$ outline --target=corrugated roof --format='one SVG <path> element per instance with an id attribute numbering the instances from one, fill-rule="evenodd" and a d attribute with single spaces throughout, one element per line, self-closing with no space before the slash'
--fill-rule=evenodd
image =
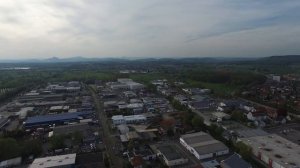
<path id="1" fill-rule="evenodd" d="M 195 150 L 200 155 L 202 154 L 213 153 L 215 152 L 228 150 L 227 146 L 226 146 L 222 143 L 220 141 L 216 140 L 208 134 L 203 132 L 198 132 L 196 133 L 189 134 L 183 135 L 182 134 L 181 139 L 185 141 L 186 145 L 187 144 Z"/>
<path id="2" fill-rule="evenodd" d="M 31 124 L 47 122 L 52 122 L 56 121 L 63 120 L 77 119 L 77 118 L 82 116 L 91 114 L 91 112 L 75 112 L 73 113 L 66 113 L 50 115 L 46 115 L 30 117 L 25 121 L 25 124 Z"/>
<path id="3" fill-rule="evenodd" d="M 33 168 L 38 168 L 55 167 L 61 167 L 69 165 L 74 165 L 75 163 L 76 158 L 76 154 L 67 154 L 67 155 L 49 156 L 50 157 L 39 158 L 35 159 L 31 165 L 28 167 Z"/>
<path id="4" fill-rule="evenodd" d="M 223 160 L 221 164 L 223 165 L 224 164 L 229 167 L 232 168 L 251 168 L 252 166 L 244 160 L 237 154 L 234 154 L 225 160 Z"/>
<path id="5" fill-rule="evenodd" d="M 171 160 L 175 160 L 183 158 L 179 151 L 176 148 L 176 146 L 168 145 L 160 145 L 162 146 L 158 146 L 157 149 L 158 150 L 164 155 L 164 157 L 170 161 Z"/>

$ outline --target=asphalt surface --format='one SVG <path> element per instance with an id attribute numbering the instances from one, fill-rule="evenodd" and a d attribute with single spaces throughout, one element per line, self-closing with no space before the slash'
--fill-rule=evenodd
<path id="1" fill-rule="evenodd" d="M 123 161 L 120 157 L 116 156 L 116 151 L 115 147 L 116 141 L 115 137 L 110 133 L 109 125 L 107 123 L 107 118 L 103 110 L 103 107 L 102 102 L 92 87 L 89 87 L 89 89 L 94 100 L 96 109 L 96 114 L 99 119 L 100 122 L 101 120 L 101 130 L 102 134 L 103 142 L 105 146 L 106 151 L 110 158 L 110 166 L 113 168 L 119 168 L 123 167 Z"/>

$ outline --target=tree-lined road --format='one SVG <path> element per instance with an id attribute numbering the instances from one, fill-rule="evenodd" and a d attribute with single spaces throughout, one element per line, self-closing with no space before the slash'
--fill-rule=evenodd
<path id="1" fill-rule="evenodd" d="M 115 168 L 119 168 L 123 167 L 123 160 L 117 156 L 116 156 L 114 151 L 114 147 L 116 143 L 114 137 L 111 135 L 109 127 L 107 123 L 107 118 L 103 110 L 103 106 L 102 103 L 94 89 L 91 87 L 89 87 L 89 89 L 94 100 L 96 108 L 96 114 L 99 119 L 100 122 L 101 120 L 102 130 L 102 135 L 104 146 L 105 144 L 106 151 L 108 154 L 110 158 L 110 166 Z"/>

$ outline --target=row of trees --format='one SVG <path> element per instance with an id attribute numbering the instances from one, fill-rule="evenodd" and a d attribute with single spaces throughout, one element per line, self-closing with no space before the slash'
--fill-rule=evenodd
<path id="1" fill-rule="evenodd" d="M 204 123 L 204 119 L 200 116 L 192 112 L 184 106 L 175 101 L 172 101 L 175 108 L 182 110 L 184 112 L 182 120 L 185 125 L 188 125 L 197 131 L 202 131 L 209 132 L 211 136 L 212 136 L 216 139 L 221 141 L 225 143 L 225 144 L 236 152 L 240 154 L 243 158 L 257 166 L 261 166 L 255 162 L 252 158 L 252 151 L 251 147 L 250 147 L 245 144 L 241 142 L 233 142 L 229 140 L 227 140 L 222 136 L 224 131 L 225 130 L 221 127 L 215 124 L 211 124 L 210 126 L 205 125 Z M 234 111 L 232 112 L 232 116 L 234 120 L 242 121 L 245 119 L 243 114 L 238 111 Z"/>
<path id="2" fill-rule="evenodd" d="M 188 79 L 192 80 L 197 81 L 212 83 L 220 83 L 224 84 L 241 85 L 247 85 L 254 82 L 256 83 L 260 83 L 264 82 L 266 78 L 265 77 L 264 75 L 251 72 L 241 71 L 218 70 L 203 70 L 194 69 L 190 70 L 182 71 L 180 75 L 183 79 Z"/>
<path id="3" fill-rule="evenodd" d="M 1 161 L 17 157 L 21 156 L 24 158 L 25 158 L 31 155 L 38 156 L 42 153 L 42 143 L 38 140 L 28 140 L 21 142 L 14 140 L 16 139 L 10 138 L 0 138 L 0 161 Z"/>

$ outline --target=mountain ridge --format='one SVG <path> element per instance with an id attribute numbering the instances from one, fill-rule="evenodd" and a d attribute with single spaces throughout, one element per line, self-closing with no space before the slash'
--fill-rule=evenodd
<path id="1" fill-rule="evenodd" d="M 236 62 L 236 63 L 240 62 L 247 63 L 247 62 L 251 63 L 266 64 L 266 63 L 279 64 L 285 63 L 286 64 L 291 64 L 300 63 L 300 55 L 283 55 L 282 56 L 278 56 L 256 57 L 189 57 L 183 58 L 185 57 L 174 58 L 168 57 L 170 58 L 134 58 L 136 59 L 130 58 L 121 57 L 117 58 L 108 57 L 100 58 L 92 58 L 80 56 L 71 57 L 67 58 L 52 57 L 44 59 L 32 59 L 8 60 L 10 59 L 4 60 L 0 60 L 0 63 L 63 63 L 90 62 L 155 62 L 159 61 L 166 62 L 176 62 L 180 61 L 184 63 L 228 63 L 232 62 L 232 63 Z"/>

